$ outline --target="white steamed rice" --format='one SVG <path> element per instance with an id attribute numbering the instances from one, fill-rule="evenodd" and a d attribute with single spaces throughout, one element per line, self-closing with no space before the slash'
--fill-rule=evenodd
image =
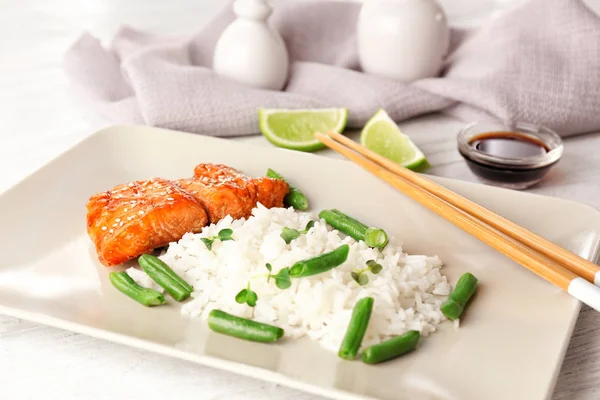
<path id="1" fill-rule="evenodd" d="M 206 318 L 211 310 L 216 308 L 239 316 L 282 327 L 287 337 L 298 338 L 306 335 L 331 351 L 337 351 L 345 333 L 354 305 L 361 298 L 371 295 L 374 299 L 374 306 L 368 329 L 362 344 L 363 348 L 412 330 L 419 330 L 424 337 L 435 331 L 437 325 L 446 320 L 439 308 L 452 289 L 441 272 L 442 262 L 437 256 L 407 255 L 393 237 L 383 251 L 375 250 L 340 233 L 309 213 L 299 213 L 292 209 L 278 208 L 267 209 L 259 204 L 249 219 L 233 220 L 229 217 L 207 227 L 199 234 L 186 234 L 178 243 L 172 243 L 160 258 L 195 288 L 191 298 L 180 311 L 193 317 Z M 328 272 L 305 278 L 292 279 L 291 287 L 284 290 L 277 288 L 273 279 L 267 282 L 265 263 L 271 263 L 274 275 L 282 268 L 290 266 L 296 262 L 333 250 L 345 242 L 350 245 L 348 261 Z M 377 276 L 368 272 L 369 282 L 364 286 L 358 285 L 351 277 L 351 270 L 364 268 L 367 260 L 375 259 L 384 268 Z M 248 285 L 248 281 L 259 297 L 255 308 L 235 302 L 235 295 Z M 302 230 L 312 218 L 317 221 L 312 229 L 287 245 L 280 236 L 283 227 Z M 210 252 L 200 239 L 216 235 L 223 228 L 233 229 L 233 241 L 215 241 Z M 140 285 L 160 289 L 144 272 L 131 268 L 128 272 Z"/>

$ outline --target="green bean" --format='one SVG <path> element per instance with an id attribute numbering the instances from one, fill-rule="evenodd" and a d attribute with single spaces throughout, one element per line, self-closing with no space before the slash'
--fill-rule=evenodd
<path id="1" fill-rule="evenodd" d="M 334 228 L 358 241 L 359 240 L 364 240 L 364 236 L 366 231 L 368 227 L 365 225 L 346 216 L 340 214 L 334 210 L 324 210 L 319 213 L 319 218 L 323 219 L 330 225 Z"/>
<path id="2" fill-rule="evenodd" d="M 336 209 L 330 210 L 341 218 L 345 219 L 349 223 L 353 224 L 360 227 L 363 232 L 362 237 L 356 240 L 363 240 L 370 247 L 382 248 L 386 246 L 389 240 L 387 234 L 383 229 L 379 228 L 372 227 L 368 227 L 364 224 L 349 216 Z"/>
<path id="3" fill-rule="evenodd" d="M 347 360 L 351 360 L 355 359 L 358 352 L 367 329 L 373 306 L 374 300 L 372 297 L 364 297 L 355 304 L 350 322 L 338 353 L 339 357 Z"/>
<path id="4" fill-rule="evenodd" d="M 389 240 L 386 232 L 382 229 L 369 227 L 366 231 L 364 241 L 369 247 L 382 248 L 386 246 Z"/>
<path id="5" fill-rule="evenodd" d="M 178 275 L 165 263 L 157 257 L 153 256 L 149 254 L 145 254 L 138 258 L 138 263 L 140 260 L 140 258 L 146 262 L 153 262 L 156 266 L 161 268 L 166 274 L 176 281 L 187 290 L 191 292 L 194 291 L 193 287 L 189 284 L 182 278 Z"/>
<path id="6" fill-rule="evenodd" d="M 353 238 L 358 241 L 363 240 L 369 247 L 382 248 L 388 243 L 388 237 L 385 231 L 379 228 L 369 227 L 336 209 L 324 210 L 319 214 L 319 217 L 325 220 L 330 225 L 341 232 Z"/>
<path id="7" fill-rule="evenodd" d="M 449 320 L 455 320 L 461 316 L 470 300 L 476 290 L 478 281 L 477 278 L 470 273 L 464 273 L 459 279 L 454 289 L 446 301 L 441 307 L 442 312 Z"/>
<path id="8" fill-rule="evenodd" d="M 182 301 L 188 298 L 193 291 L 193 288 L 173 271 L 170 267 L 157 257 L 148 254 L 144 254 L 138 258 L 138 261 L 143 270 L 158 284 L 163 288 L 177 301 Z"/>
<path id="9" fill-rule="evenodd" d="M 308 209 L 309 205 L 306 196 L 296 187 L 290 183 L 277 172 L 269 168 L 267 172 L 267 177 L 275 179 L 279 179 L 285 181 L 289 186 L 289 191 L 284 198 L 284 204 L 287 206 L 291 206 L 296 209 L 304 211 Z"/>
<path id="10" fill-rule="evenodd" d="M 374 364 L 390 360 L 394 358 L 398 357 L 415 349 L 420 339 L 420 332 L 414 330 L 408 332 L 404 335 L 393 338 L 379 344 L 370 347 L 365 350 L 362 355 L 362 361 L 368 364 Z"/>
<path id="11" fill-rule="evenodd" d="M 365 230 L 367 227 L 367 226 L 361 222 L 336 209 L 332 209 L 331 211 L 336 214 L 350 222 L 354 224 L 362 226 Z"/>
<path id="12" fill-rule="evenodd" d="M 219 310 L 214 309 L 209 313 L 208 322 L 210 329 L 216 332 L 246 340 L 265 343 L 274 342 L 281 338 L 284 334 L 284 330 L 278 327 L 235 316 Z"/>
<path id="13" fill-rule="evenodd" d="M 163 295 L 157 291 L 139 286 L 127 273 L 122 271 L 123 272 L 109 272 L 109 281 L 120 291 L 126 295 L 147 307 L 157 306 L 166 303 L 165 299 Z"/>
<path id="14" fill-rule="evenodd" d="M 344 263 L 347 259 L 349 251 L 349 245 L 344 244 L 332 251 L 313 258 L 297 262 L 290 269 L 289 275 L 295 278 L 312 276 L 321 273 L 326 272 Z"/>

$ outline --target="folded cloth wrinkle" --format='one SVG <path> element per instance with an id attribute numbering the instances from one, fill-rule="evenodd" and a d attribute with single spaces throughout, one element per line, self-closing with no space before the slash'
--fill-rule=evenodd
<path id="1" fill-rule="evenodd" d="M 269 23 L 282 34 L 291 59 L 289 80 L 282 92 L 253 89 L 217 75 L 211 68 L 215 44 L 223 31 L 235 18 L 230 1 L 206 27 L 194 35 L 162 37 L 125 26 L 117 33 L 107 48 L 89 34 L 82 35 L 68 50 L 65 57 L 65 69 L 73 84 L 100 115 L 116 123 L 139 123 L 215 136 L 239 136 L 259 133 L 257 108 L 302 108 L 345 107 L 349 109 L 349 128 L 360 128 L 378 109 L 383 108 L 398 122 L 431 112 L 442 112 L 466 121 L 479 120 L 524 121 L 546 125 L 564 136 L 600 130 L 600 19 L 580 0 L 532 0 L 506 12 L 482 26 L 469 29 L 452 29 L 450 50 L 439 77 L 423 79 L 407 84 L 362 73 L 356 45 L 356 22 L 360 7 L 360 3 L 332 1 L 289 1 L 275 7 Z"/>

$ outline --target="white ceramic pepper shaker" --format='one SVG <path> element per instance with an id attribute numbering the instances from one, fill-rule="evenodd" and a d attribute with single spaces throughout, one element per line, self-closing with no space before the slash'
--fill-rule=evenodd
<path id="1" fill-rule="evenodd" d="M 233 4 L 233 9 L 238 18 L 227 27 L 219 39 L 216 46 L 213 61 L 213 68 L 217 74 L 258 89 L 278 90 L 282 89 L 287 81 L 289 66 L 289 59 L 285 44 L 278 32 L 270 27 L 267 21 L 273 10 L 265 0 L 238 0 Z"/>
<path id="2" fill-rule="evenodd" d="M 449 46 L 450 31 L 445 13 L 436 0 L 365 0 L 359 15 L 357 30 L 358 51 L 362 70 L 367 73 L 403 82 L 409 82 L 419 79 L 436 76 L 440 71 Z"/>

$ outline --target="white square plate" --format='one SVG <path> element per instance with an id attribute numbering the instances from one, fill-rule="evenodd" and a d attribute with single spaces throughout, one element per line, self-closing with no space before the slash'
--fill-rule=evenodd
<path id="1" fill-rule="evenodd" d="M 302 153 L 147 127 L 117 126 L 97 133 L 0 196 L 0 242 L 4 248 L 0 266 L 0 312 L 17 317 L 153 351 L 339 399 L 439 399 L 447 400 L 544 399 L 549 398 L 580 307 L 580 303 L 349 162 Z M 260 177 L 270 166 L 298 184 L 310 198 L 312 210 L 337 207 L 400 238 L 407 253 L 439 255 L 445 264 L 444 271 L 452 282 L 468 270 L 480 279 L 480 289 L 459 330 L 454 330 L 450 322 L 421 342 L 419 350 L 394 361 L 375 366 L 342 360 L 308 339 L 270 345 L 247 342 L 210 332 L 204 320 L 180 316 L 178 304 L 148 309 L 126 298 L 107 282 L 108 269 L 100 265 L 85 229 L 86 202 L 91 195 L 127 181 L 154 177 L 177 178 L 192 176 L 194 165 L 205 162 L 223 163 Z M 431 178 L 444 185 L 588 259 L 596 260 L 600 245 L 600 213 L 588 206 L 555 199 L 444 179 Z"/>

